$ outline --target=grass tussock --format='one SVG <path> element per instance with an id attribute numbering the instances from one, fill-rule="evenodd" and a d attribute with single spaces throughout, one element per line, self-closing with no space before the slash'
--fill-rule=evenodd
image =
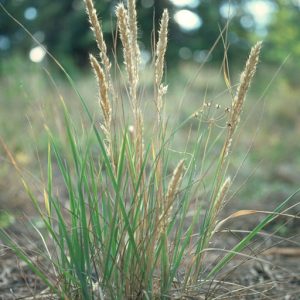
<path id="1" fill-rule="evenodd" d="M 258 232 L 276 216 L 271 214 L 264 219 L 230 251 L 208 267 L 205 263 L 206 254 L 217 228 L 223 224 L 219 217 L 231 186 L 231 180 L 227 170 L 231 155 L 231 147 L 241 115 L 245 98 L 256 69 L 261 48 L 260 42 L 253 47 L 247 61 L 218 140 L 222 145 L 213 161 L 206 162 L 207 154 L 217 143 L 211 139 L 210 127 L 204 129 L 200 110 L 172 129 L 168 127 L 168 119 L 164 110 L 168 86 L 164 83 L 165 55 L 167 50 L 169 13 L 166 9 L 162 14 L 153 61 L 153 100 L 154 106 L 152 128 L 145 131 L 145 106 L 140 82 L 141 62 L 138 38 L 137 14 L 134 0 L 128 0 L 127 7 L 121 2 L 116 8 L 118 33 L 123 49 L 124 70 L 114 61 L 126 92 L 120 91 L 111 71 L 112 63 L 109 58 L 101 27 L 92 0 L 85 0 L 87 13 L 98 47 L 99 55 L 90 55 L 90 62 L 98 83 L 99 95 L 99 108 L 102 114 L 102 121 L 100 126 L 95 121 L 84 100 L 80 98 L 91 125 L 91 129 L 85 129 L 82 136 L 75 129 L 67 108 L 62 102 L 69 155 L 65 154 L 61 145 L 49 129 L 47 180 L 44 187 L 42 204 L 32 192 L 28 184 L 23 180 L 24 187 L 40 215 L 45 229 L 40 232 L 45 250 L 40 264 L 33 260 L 2 231 L 1 235 L 14 250 L 43 281 L 50 288 L 50 292 L 64 299 L 163 299 L 201 294 L 201 284 L 212 281 L 236 254 L 244 249 Z M 197 114 L 197 140 L 192 142 L 191 151 L 173 153 L 172 144 L 175 135 L 188 123 L 195 120 Z M 57 192 L 53 178 L 53 167 L 58 169 L 67 197 Z M 123 114 L 127 102 L 131 112 Z M 209 177 L 209 185 L 204 188 L 204 183 Z M 283 208 L 284 202 L 277 210 Z"/>

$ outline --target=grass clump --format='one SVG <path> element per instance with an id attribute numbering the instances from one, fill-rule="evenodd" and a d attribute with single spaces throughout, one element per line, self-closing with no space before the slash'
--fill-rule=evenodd
<path id="1" fill-rule="evenodd" d="M 231 151 L 231 147 L 240 118 L 244 101 L 257 65 L 261 48 L 260 41 L 252 48 L 230 107 L 227 111 L 225 125 L 217 142 L 211 139 L 211 127 L 204 128 L 201 111 L 195 113 L 173 129 L 169 128 L 164 106 L 168 87 L 164 82 L 165 55 L 167 48 L 169 15 L 166 9 L 162 16 L 153 61 L 153 115 L 152 128 L 145 131 L 145 105 L 140 83 L 141 61 L 138 40 L 135 0 L 129 0 L 126 7 L 121 3 L 116 8 L 119 36 L 122 43 L 125 71 L 115 62 L 115 69 L 119 71 L 125 87 L 125 92 L 121 92 L 111 72 L 111 63 L 98 18 L 92 0 L 85 0 L 88 15 L 99 50 L 99 60 L 90 54 L 90 62 L 98 83 L 100 108 L 102 113 L 102 121 L 100 127 L 95 121 L 84 100 L 80 98 L 91 125 L 81 136 L 75 128 L 67 108 L 63 102 L 66 136 L 71 155 L 65 155 L 59 142 L 49 129 L 47 181 L 44 188 L 42 205 L 32 192 L 28 184 L 23 180 L 24 185 L 43 221 L 45 230 L 40 232 L 45 250 L 43 264 L 36 263 L 2 231 L 2 236 L 16 252 L 45 283 L 53 293 L 64 299 L 145 299 L 181 297 L 201 293 L 201 285 L 212 280 L 237 253 L 243 250 L 258 232 L 276 216 L 271 214 L 266 218 L 237 245 L 208 269 L 205 263 L 205 255 L 215 232 L 223 223 L 218 221 L 220 212 L 225 203 L 232 182 L 227 172 Z M 174 154 L 172 143 L 177 132 L 192 120 L 197 116 L 197 139 L 192 142 L 191 151 Z M 53 167 L 58 169 L 67 197 L 56 191 L 53 176 Z M 222 141 L 214 161 L 206 162 L 209 151 Z M 204 188 L 202 183 L 209 177 L 209 185 Z M 127 99 L 131 110 L 125 108 Z"/>

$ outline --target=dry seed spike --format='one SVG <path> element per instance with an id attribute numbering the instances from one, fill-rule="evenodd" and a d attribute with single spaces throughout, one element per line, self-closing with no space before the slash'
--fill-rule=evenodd
<path id="1" fill-rule="evenodd" d="M 242 107 L 244 103 L 246 95 L 251 83 L 251 81 L 255 73 L 259 58 L 260 50 L 261 50 L 262 42 L 257 42 L 252 48 L 244 69 L 240 77 L 240 82 L 230 110 L 229 112 L 230 114 L 228 122 L 227 121 L 228 135 L 225 144 L 224 153 L 226 158 L 230 150 L 232 139 L 238 124 L 240 120 L 240 116 L 242 111 Z"/>
<path id="2" fill-rule="evenodd" d="M 155 73 L 157 87 L 161 84 L 161 83 L 164 71 L 165 53 L 166 53 L 168 38 L 168 29 L 169 15 L 168 10 L 165 9 L 163 13 L 160 25 L 158 41 L 156 51 Z"/>
<path id="3" fill-rule="evenodd" d="M 140 51 L 138 43 L 138 32 L 137 19 L 136 4 L 136 0 L 128 0 L 128 10 L 129 26 L 131 38 L 131 42 L 133 46 L 133 50 L 132 55 L 133 53 L 133 58 L 136 62 L 135 67 L 135 72 L 138 73 L 138 69 L 140 62 Z"/>
<path id="4" fill-rule="evenodd" d="M 162 103 L 162 97 L 166 94 L 167 90 L 167 86 L 162 85 L 162 80 L 164 72 L 165 56 L 167 47 L 168 37 L 168 29 L 169 15 L 168 10 L 165 9 L 163 13 L 160 25 L 158 40 L 156 48 L 155 57 L 156 55 L 155 66 L 155 78 L 157 94 L 157 98 L 156 103 L 158 112 L 160 112 L 162 108 L 163 104 Z"/>
<path id="5" fill-rule="evenodd" d="M 97 13 L 92 0 L 85 0 L 87 14 L 88 14 L 89 19 L 91 26 L 91 28 L 94 33 L 95 39 L 97 43 L 98 48 L 100 52 L 101 63 L 104 65 L 106 74 L 108 76 L 111 66 L 110 61 L 107 55 L 107 48 L 106 44 L 104 40 L 102 29 L 99 21 L 97 15 Z"/>
<path id="6" fill-rule="evenodd" d="M 135 65 L 135 61 L 132 54 L 133 52 L 133 48 L 131 42 L 131 37 L 129 27 L 129 21 L 128 12 L 125 8 L 123 3 L 120 3 L 116 8 L 116 14 L 118 21 L 118 26 L 120 34 L 120 38 L 123 46 L 124 62 L 128 78 L 129 88 L 130 93 L 131 103 L 133 107 L 135 117 L 137 113 L 137 88 L 138 80 Z"/>
<path id="7" fill-rule="evenodd" d="M 111 118 L 111 108 L 108 93 L 108 89 L 106 76 L 101 66 L 93 55 L 90 54 L 90 62 L 96 76 L 98 84 L 99 90 L 100 104 L 104 118 L 105 122 L 106 129 L 110 132 Z"/>

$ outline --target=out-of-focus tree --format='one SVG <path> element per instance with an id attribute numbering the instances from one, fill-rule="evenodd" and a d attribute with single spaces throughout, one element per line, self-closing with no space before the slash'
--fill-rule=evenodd
<path id="1" fill-rule="evenodd" d="M 300 1 L 275 0 L 278 6 L 277 12 L 274 16 L 273 22 L 271 24 L 269 28 L 269 34 L 266 43 L 267 48 L 268 46 L 268 60 L 275 62 L 282 61 L 290 54 L 297 58 L 300 66 L 300 32 L 299 28 L 300 14 Z"/>
<path id="2" fill-rule="evenodd" d="M 82 0 L 41 0 L 37 1 L 33 0 L 0 0 L 4 7 L 21 23 L 32 33 L 34 37 L 52 53 L 61 60 L 70 57 L 78 64 L 86 63 L 86 57 L 87 49 L 91 49 L 94 44 L 92 35 L 90 31 Z M 2 55 L 13 52 L 28 53 L 36 44 L 24 31 L 21 27 L 10 18 L 4 11 L 0 11 L 0 50 Z M 98 11 L 105 17 L 102 21 L 103 29 L 110 45 L 112 38 L 110 33 L 111 29 L 111 13 L 112 1 L 95 1 L 95 5 Z"/>
<path id="3" fill-rule="evenodd" d="M 266 53 L 263 59 L 272 63 L 279 65 L 285 61 L 288 58 L 284 65 L 283 70 L 287 71 L 291 84 L 295 79 L 298 83 L 299 79 L 300 57 L 300 28 L 299 24 L 300 20 L 300 1 L 296 0 L 276 0 L 277 7 L 277 11 L 272 22 L 269 27 L 269 33 L 265 43 Z M 297 68 L 297 75 L 295 71 Z"/>
<path id="4" fill-rule="evenodd" d="M 219 41 L 216 45 L 211 56 L 207 58 L 218 63 L 223 59 L 224 53 L 224 47 L 229 46 L 228 54 L 230 58 L 234 60 L 242 56 L 243 52 L 248 51 L 250 44 L 248 41 L 248 29 L 244 27 L 239 19 L 246 14 L 244 9 L 242 0 L 236 0 L 232 1 L 224 0 L 203 0 L 197 1 L 198 5 L 194 7 L 187 6 L 188 10 L 200 17 L 199 27 L 194 30 L 184 30 L 184 23 L 182 27 L 181 22 L 175 22 L 171 36 L 171 44 L 173 40 L 178 47 L 172 47 L 172 51 L 179 51 L 180 56 L 185 59 L 192 57 L 195 61 L 202 62 L 217 40 Z M 176 17 L 181 11 L 178 7 L 173 7 L 172 13 Z M 179 8 L 185 11 L 186 7 Z"/>
<path id="5" fill-rule="evenodd" d="M 222 35 L 212 54 L 208 58 L 214 62 L 220 63 L 223 59 L 224 51 L 223 41 L 230 45 L 228 53 L 231 62 L 245 56 L 250 46 L 249 38 L 255 30 L 254 17 L 245 9 L 248 3 L 258 1 L 236 0 L 137 0 L 139 28 L 139 36 L 145 60 L 150 57 L 149 49 L 153 49 L 153 43 L 163 9 L 168 8 L 171 16 L 169 37 L 168 60 L 172 66 L 178 61 L 178 56 L 185 60 L 193 60 L 199 63 L 203 62 L 207 54 L 218 38 Z M 83 0 L 0 0 L 6 9 L 18 20 L 52 53 L 61 61 L 65 62 L 71 59 L 78 65 L 86 65 L 89 51 L 96 53 L 95 43 L 87 21 Z M 36 45 L 28 35 L 0 9 L 0 57 L 17 51 L 27 55 Z M 115 27 L 114 7 L 120 1 L 114 0 L 94 0 L 95 5 L 102 23 L 105 38 L 110 49 L 114 47 Z M 229 21 L 229 29 L 223 30 Z M 154 25 L 156 30 L 152 31 Z"/>

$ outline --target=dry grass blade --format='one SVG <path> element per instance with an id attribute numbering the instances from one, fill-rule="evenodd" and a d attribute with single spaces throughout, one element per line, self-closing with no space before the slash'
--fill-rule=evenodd
<path id="1" fill-rule="evenodd" d="M 256 214 L 259 212 L 255 210 L 240 210 L 232 214 L 228 217 L 222 220 L 217 224 L 215 230 L 213 231 L 219 231 L 223 224 L 227 222 L 227 221 L 231 219 L 240 217 L 245 216 Z"/>
<path id="2" fill-rule="evenodd" d="M 218 223 L 216 228 L 215 231 L 219 230 L 221 226 L 229 220 L 231 219 L 249 215 L 258 214 L 272 215 L 277 216 L 281 216 L 296 219 L 300 219 L 300 217 L 298 216 L 293 215 L 284 213 L 279 213 L 271 211 L 250 210 L 239 210 Z"/>
<path id="3" fill-rule="evenodd" d="M 269 255 L 278 255 L 292 257 L 300 257 L 300 248 L 298 247 L 273 247 L 269 249 L 268 249 L 263 252 L 262 251 L 262 255 L 268 256 Z"/>

